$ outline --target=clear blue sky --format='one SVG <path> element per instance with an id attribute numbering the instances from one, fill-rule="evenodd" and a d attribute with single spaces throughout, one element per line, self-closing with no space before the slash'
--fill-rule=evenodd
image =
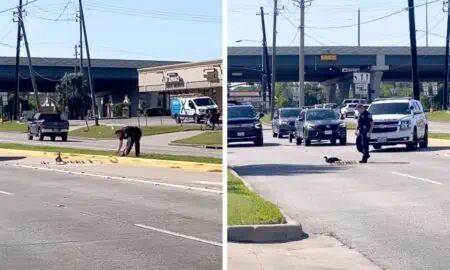
<path id="1" fill-rule="evenodd" d="M 306 11 L 306 35 L 305 42 L 307 46 L 330 45 L 330 46 L 347 45 L 353 46 L 357 45 L 357 26 L 337 29 L 322 29 L 324 28 L 357 24 L 357 9 L 361 8 L 361 19 L 363 23 L 398 11 L 407 7 L 407 0 L 313 0 L 311 4 Z M 228 46 L 250 46 L 258 44 L 252 42 L 234 43 L 239 39 L 261 40 L 261 19 L 257 14 L 260 6 L 264 6 L 265 12 L 270 13 L 266 18 L 266 30 L 268 34 L 268 39 L 270 46 L 272 41 L 273 5 L 274 0 L 228 0 Z M 363 24 L 361 42 L 363 46 L 409 46 L 409 37 L 408 12 L 404 11 L 394 16 L 371 23 Z M 284 7 L 278 18 L 278 45 L 286 45 L 298 46 L 300 40 L 296 35 L 299 23 L 299 9 L 295 6 L 293 0 L 279 0 L 279 6 Z M 445 36 L 446 32 L 447 14 L 442 11 L 443 1 L 428 0 L 429 28 L 430 33 L 429 40 L 429 46 L 445 46 L 445 39 L 439 36 Z M 426 18 L 425 6 L 416 8 L 416 30 L 425 30 Z M 425 46 L 425 34 L 419 31 L 417 37 L 419 46 Z M 426 0 L 415 0 L 415 5 L 425 4 Z"/>
<path id="2" fill-rule="evenodd" d="M 193 1 L 181 0 L 83 0 L 89 40 L 92 58 L 146 59 L 167 60 L 182 60 L 191 61 L 213 59 L 222 57 L 222 0 L 197 0 Z M 32 55 L 42 57 L 74 57 L 74 46 L 79 40 L 79 24 L 74 20 L 78 5 L 78 0 L 39 0 L 27 6 L 26 28 Z M 7 46 L 15 46 L 17 31 L 17 26 L 12 21 L 13 11 L 1 12 L 18 4 L 18 0 L 0 0 L 0 56 L 15 56 L 15 49 Z"/>

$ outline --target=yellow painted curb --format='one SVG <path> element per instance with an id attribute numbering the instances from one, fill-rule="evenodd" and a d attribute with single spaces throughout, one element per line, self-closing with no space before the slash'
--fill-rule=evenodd
<path id="1" fill-rule="evenodd" d="M 73 159 L 79 158 L 84 161 L 90 160 L 96 162 L 100 162 L 106 164 L 136 165 L 146 166 L 150 166 L 168 168 L 188 170 L 192 170 L 208 172 L 222 172 L 222 164 L 195 163 L 197 162 L 177 161 L 164 160 L 124 157 L 119 157 L 95 155 L 77 154 L 60 152 L 62 157 L 67 157 Z M 31 151 L 23 150 L 6 149 L 0 148 L 0 152 L 15 155 L 19 155 L 37 157 L 56 157 L 56 152 Z"/>
<path id="2" fill-rule="evenodd" d="M 429 143 L 433 145 L 434 146 L 450 146 L 450 140 L 442 139 L 429 138 Z"/>

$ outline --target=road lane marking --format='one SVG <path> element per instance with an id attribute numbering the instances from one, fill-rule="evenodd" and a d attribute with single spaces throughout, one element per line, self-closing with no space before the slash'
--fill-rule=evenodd
<path id="1" fill-rule="evenodd" d="M 203 181 L 196 181 L 193 183 L 204 184 L 209 185 L 213 185 L 222 186 L 222 183 L 221 182 L 217 182 Z"/>
<path id="2" fill-rule="evenodd" d="M 0 191 L 0 194 L 9 195 L 13 195 L 13 193 L 11 193 L 4 191 Z"/>
<path id="3" fill-rule="evenodd" d="M 222 191 L 204 188 L 201 188 L 183 185 L 175 184 L 171 184 L 162 182 L 150 181 L 138 179 L 123 177 L 112 176 L 96 174 L 88 173 L 57 169 L 24 165 L 17 164 L 13 166 L 24 168 L 38 170 L 57 172 L 68 174 L 86 176 L 108 179 L 124 181 L 141 183 L 174 188 L 192 190 L 204 192 L 213 193 L 221 195 Z"/>
<path id="4" fill-rule="evenodd" d="M 390 173 L 396 175 L 410 178 L 426 182 L 435 184 L 439 185 L 443 185 L 442 183 L 427 179 L 423 178 L 410 175 L 397 172 L 392 172 Z"/>
<path id="5" fill-rule="evenodd" d="M 220 243 L 206 240 L 195 237 L 182 234 L 169 231 L 152 227 L 140 224 L 135 224 L 133 225 L 142 228 L 167 234 L 191 240 L 209 244 L 212 245 L 220 247 L 222 247 L 222 244 Z"/>

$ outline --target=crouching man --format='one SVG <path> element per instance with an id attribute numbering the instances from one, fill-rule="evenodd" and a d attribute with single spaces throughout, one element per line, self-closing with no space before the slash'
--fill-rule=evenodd
<path id="1" fill-rule="evenodd" d="M 122 156 L 128 156 L 131 151 L 133 147 L 134 144 L 135 146 L 135 153 L 136 157 L 139 157 L 140 153 L 140 140 L 142 136 L 142 132 L 140 128 L 136 127 L 127 126 L 115 132 L 116 137 L 120 140 L 118 151 L 117 150 L 117 155 L 120 155 L 123 144 L 123 140 L 126 139 L 127 141 L 126 148 L 122 151 Z"/>

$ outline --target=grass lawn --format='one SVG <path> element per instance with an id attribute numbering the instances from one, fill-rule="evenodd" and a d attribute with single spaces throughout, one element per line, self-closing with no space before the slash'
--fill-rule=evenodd
<path id="1" fill-rule="evenodd" d="M 440 133 L 430 133 L 429 136 L 429 138 L 439 139 L 450 140 L 450 134 Z"/>
<path id="2" fill-rule="evenodd" d="M 186 144 L 201 145 L 218 146 L 222 146 L 222 131 L 217 131 L 219 132 L 207 132 L 188 138 L 180 140 L 173 141 L 172 143 Z"/>
<path id="3" fill-rule="evenodd" d="M 4 123 L 0 123 L 0 131 L 3 132 L 16 132 L 23 133 L 27 132 L 27 125 L 23 123 L 9 122 L 2 122 Z"/>
<path id="4" fill-rule="evenodd" d="M 278 207 L 264 199 L 256 193 L 249 190 L 238 177 L 234 176 L 232 173 L 228 172 L 228 225 L 245 225 L 268 224 L 276 224 L 285 223 L 286 221 Z"/>
<path id="5" fill-rule="evenodd" d="M 70 137 L 86 138 L 99 139 L 110 139 L 115 138 L 113 133 L 121 127 L 99 126 L 91 126 L 87 131 L 86 127 L 72 131 L 69 134 Z M 155 126 L 141 127 L 144 136 L 149 136 L 163 134 L 180 132 L 185 131 L 200 130 L 200 125 L 172 125 L 168 126 Z"/>
<path id="6" fill-rule="evenodd" d="M 442 122 L 450 122 L 450 113 L 449 113 L 446 111 L 436 111 L 438 112 L 428 113 L 426 114 L 429 121 Z"/>
<path id="7" fill-rule="evenodd" d="M 22 144 L 0 143 L 0 148 L 31 151 L 50 152 L 60 152 L 67 153 L 93 155 L 110 156 L 114 156 L 117 154 L 113 151 L 105 150 L 96 150 L 84 149 L 65 147 L 43 146 L 28 145 Z M 205 163 L 222 164 L 222 160 L 217 158 L 207 157 L 203 157 L 183 155 L 172 155 L 152 153 L 148 154 L 143 153 L 140 158 L 149 159 L 165 160 L 178 161 L 183 161 Z"/>
<path id="8" fill-rule="evenodd" d="M 261 121 L 265 124 L 271 124 L 271 114 L 269 113 L 267 114 L 262 118 L 261 117 Z"/>

